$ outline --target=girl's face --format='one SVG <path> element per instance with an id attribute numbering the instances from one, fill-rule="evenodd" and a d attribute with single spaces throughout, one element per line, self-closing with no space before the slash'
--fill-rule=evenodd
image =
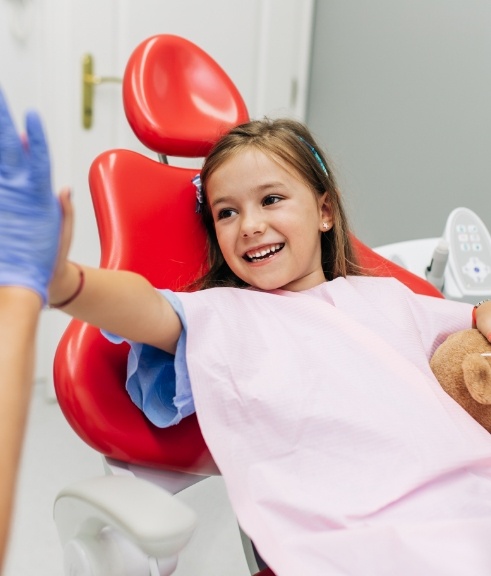
<path id="1" fill-rule="evenodd" d="M 207 183 L 207 194 L 214 221 L 218 243 L 224 258 L 231 270 L 249 285 L 264 290 L 283 289 L 293 291 L 305 290 L 325 281 L 321 263 L 320 234 L 324 231 L 323 224 L 332 225 L 331 211 L 325 203 L 325 195 L 321 197 L 310 189 L 294 172 L 281 162 L 254 148 L 248 148 L 233 156 L 213 172 Z"/>

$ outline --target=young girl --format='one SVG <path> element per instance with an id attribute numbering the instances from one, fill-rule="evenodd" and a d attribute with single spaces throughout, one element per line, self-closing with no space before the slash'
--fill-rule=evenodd
<path id="1" fill-rule="evenodd" d="M 491 441 L 488 434 L 440 388 L 427 363 L 433 350 L 450 332 L 471 327 L 472 306 L 415 294 L 393 279 L 364 277 L 356 264 L 341 199 L 326 159 L 305 127 L 291 120 L 254 121 L 236 128 L 220 140 L 205 161 L 198 189 L 209 242 L 210 271 L 197 285 L 201 290 L 177 293 L 156 291 L 144 278 L 132 273 L 82 267 L 67 260 L 73 215 L 67 193 L 60 196 L 65 218 L 60 253 L 49 290 L 50 302 L 70 314 L 131 341 L 136 367 L 132 378 L 153 397 L 146 415 L 159 425 L 167 425 L 165 394 L 144 356 L 157 348 L 175 355 L 177 420 L 196 408 L 203 435 L 223 475 L 238 519 L 276 575 L 431 576 L 489 575 L 491 568 Z M 491 335 L 491 301 L 474 310 L 476 326 L 484 334 Z"/>

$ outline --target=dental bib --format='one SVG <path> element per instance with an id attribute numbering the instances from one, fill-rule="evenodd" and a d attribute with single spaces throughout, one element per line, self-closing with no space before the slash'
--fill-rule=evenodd
<path id="1" fill-rule="evenodd" d="M 393 279 L 354 277 L 337 279 L 301 293 L 218 288 L 189 294 L 175 294 L 183 304 L 187 322 L 186 358 L 199 422 L 205 439 L 221 471 L 240 524 L 277 576 L 320 575 L 382 576 L 428 574 L 435 576 L 461 576 L 464 570 L 473 576 L 488 575 L 491 565 L 491 442 L 488 434 L 442 390 L 429 368 L 428 358 L 448 333 L 470 327 L 471 306 L 414 294 Z"/>

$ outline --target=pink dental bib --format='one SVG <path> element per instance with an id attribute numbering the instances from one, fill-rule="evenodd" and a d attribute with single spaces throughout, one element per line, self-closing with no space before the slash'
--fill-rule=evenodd
<path id="1" fill-rule="evenodd" d="M 276 576 L 463 576 L 488 576 L 491 572 L 491 440 L 488 434 L 442 390 L 429 369 L 428 360 L 433 350 L 451 332 L 470 327 L 472 306 L 414 294 L 393 279 L 353 277 L 329 282 L 302 293 L 274 292 L 220 288 L 189 294 L 176 294 L 183 304 L 188 325 L 186 356 L 197 413 L 203 435 L 224 477 L 238 520 Z"/>

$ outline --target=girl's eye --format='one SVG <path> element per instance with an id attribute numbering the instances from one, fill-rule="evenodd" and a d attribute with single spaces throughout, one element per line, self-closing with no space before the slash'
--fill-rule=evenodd
<path id="1" fill-rule="evenodd" d="M 282 200 L 282 197 L 274 195 L 269 195 L 265 197 L 263 201 L 263 205 L 268 206 L 276 203 Z"/>
<path id="2" fill-rule="evenodd" d="M 224 210 L 220 210 L 217 215 L 217 220 L 221 220 L 224 219 L 229 218 L 235 214 L 236 212 L 235 210 L 231 209 L 222 209 Z"/>

